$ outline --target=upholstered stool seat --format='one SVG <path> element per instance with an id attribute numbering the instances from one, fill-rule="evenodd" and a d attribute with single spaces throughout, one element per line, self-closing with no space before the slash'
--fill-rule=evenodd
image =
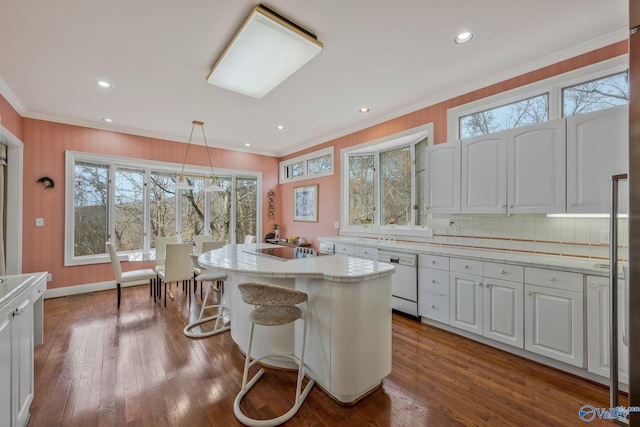
<path id="1" fill-rule="evenodd" d="M 186 336 L 194 338 L 200 338 L 212 336 L 230 329 L 230 324 L 226 320 L 229 314 L 227 307 L 224 303 L 224 282 L 228 277 L 226 273 L 217 271 L 209 271 L 205 270 L 196 277 L 196 281 L 200 281 L 204 287 L 204 282 L 209 282 L 204 298 L 202 300 L 202 305 L 198 319 L 186 325 L 183 332 Z M 220 293 L 220 304 L 207 305 L 209 297 L 210 291 L 216 287 L 218 282 L 223 282 L 218 289 Z M 192 331 L 196 326 L 200 326 L 215 319 L 214 328 L 210 331 L 198 332 Z M 204 317 L 205 309 L 217 308 L 217 312 L 215 315 Z"/>
<path id="2" fill-rule="evenodd" d="M 302 384 L 305 374 L 304 357 L 306 341 L 308 304 L 308 295 L 301 291 L 281 286 L 261 283 L 249 282 L 238 285 L 242 300 L 246 303 L 256 306 L 250 313 L 251 324 L 249 342 L 246 356 L 241 389 L 234 402 L 234 414 L 239 421 L 248 426 L 274 426 L 282 424 L 292 418 L 297 412 L 306 398 L 314 384 L 314 380 L 310 380 L 302 391 Z M 248 418 L 240 409 L 240 404 L 243 398 L 264 373 L 264 369 L 261 369 L 248 381 L 248 372 L 250 367 L 264 359 L 272 357 L 285 357 L 294 361 L 298 366 L 298 372 L 295 399 L 293 406 L 284 414 L 276 418 L 264 420 Z M 255 325 L 266 326 L 277 326 L 291 323 L 299 319 L 303 319 L 304 323 L 300 355 L 300 359 L 292 354 L 271 354 L 262 356 L 251 361 L 251 351 Z M 305 304 L 304 311 L 299 308 L 297 304 Z"/>

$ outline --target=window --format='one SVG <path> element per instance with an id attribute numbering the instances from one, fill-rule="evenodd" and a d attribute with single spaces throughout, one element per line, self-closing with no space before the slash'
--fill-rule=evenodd
<path id="1" fill-rule="evenodd" d="M 549 96 L 547 93 L 512 103 L 461 117 L 459 126 L 461 139 L 498 132 L 504 130 L 512 129 L 537 123 L 545 122 L 549 120 Z"/>
<path id="2" fill-rule="evenodd" d="M 380 158 L 380 177 L 381 187 L 380 191 L 381 207 L 381 211 L 380 224 L 390 224 L 411 225 L 412 179 L 412 152 L 411 147 L 402 147 L 402 148 L 386 151 L 379 154 Z"/>
<path id="3" fill-rule="evenodd" d="M 191 240 L 195 235 L 213 235 L 215 239 L 230 242 L 243 242 L 246 234 L 259 235 L 260 200 L 258 196 L 261 183 L 260 173 L 223 171 L 217 179 L 217 184 L 226 191 L 206 193 L 203 189 L 209 182 L 210 169 L 190 166 L 184 172 L 203 178 L 188 178 L 188 182 L 194 186 L 191 190 L 175 190 L 170 187 L 176 180 L 176 173 L 182 165 L 176 164 L 72 152 L 67 152 L 65 250 L 65 265 L 76 265 L 108 262 L 105 241 L 113 241 L 119 252 L 140 252 L 143 259 L 149 259 L 149 253 L 155 246 L 155 237 L 180 236 L 183 241 Z"/>
<path id="4" fill-rule="evenodd" d="M 375 215 L 374 208 L 374 176 L 375 172 L 374 159 L 374 155 L 370 154 L 366 155 L 354 155 L 349 157 L 348 181 L 349 203 L 349 211 L 348 218 L 349 224 L 367 224 L 372 223 Z"/>
<path id="5" fill-rule="evenodd" d="M 342 151 L 343 160 L 342 221 L 346 229 L 353 227 L 351 231 L 357 232 L 359 227 L 369 227 L 373 224 L 383 226 L 397 225 L 407 227 L 418 225 L 426 225 L 426 211 L 424 207 L 426 178 L 426 155 L 428 142 L 433 136 L 433 123 L 401 133 L 348 149 Z M 418 229 L 412 229 L 413 232 L 419 233 Z"/>
<path id="6" fill-rule="evenodd" d="M 449 109 L 447 115 L 447 130 L 450 141 L 482 135 L 598 110 L 628 103 L 628 56 L 620 56 L 609 60 L 588 66 L 466 104 Z"/>
<path id="7" fill-rule="evenodd" d="M 106 253 L 105 241 L 106 241 L 108 214 L 108 195 L 109 165 L 95 164 L 79 161 L 74 164 L 74 216 L 74 237 L 73 254 L 78 257 L 87 255 L 100 254 Z"/>
<path id="8" fill-rule="evenodd" d="M 280 163 L 280 183 L 290 182 L 324 176 L 333 175 L 333 147 L 328 148 L 291 159 Z"/>
<path id="9" fill-rule="evenodd" d="M 599 110 L 629 103 L 629 92 L 628 71 L 623 72 L 571 86 L 563 88 L 562 92 L 563 104 L 563 116 L 566 117 Z"/>

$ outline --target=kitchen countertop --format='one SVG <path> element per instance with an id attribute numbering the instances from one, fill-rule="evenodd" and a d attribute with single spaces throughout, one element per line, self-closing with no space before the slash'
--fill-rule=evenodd
<path id="1" fill-rule="evenodd" d="M 389 264 L 355 257 L 334 256 L 328 255 L 286 260 L 276 259 L 264 255 L 248 253 L 244 251 L 255 249 L 281 247 L 277 245 L 262 243 L 253 244 L 230 244 L 218 249 L 202 254 L 197 261 L 203 266 L 209 268 L 264 277 L 283 278 L 314 278 L 323 279 L 334 282 L 360 282 L 390 275 L 395 272 L 395 267 Z"/>
<path id="2" fill-rule="evenodd" d="M 36 275 L 34 274 L 22 274 L 18 275 L 1 276 L 2 283 L 0 285 L 0 309 L 5 307 L 13 297 L 18 295 L 32 283 Z"/>
<path id="3" fill-rule="evenodd" d="M 333 237 L 322 237 L 317 240 L 321 242 L 328 242 L 371 247 L 375 247 L 381 250 L 398 251 L 420 254 L 438 255 L 517 265 L 528 267 L 534 267 L 599 276 L 609 276 L 609 265 L 608 260 L 598 260 L 565 256 L 559 256 L 529 253 L 512 252 L 500 250 L 495 250 L 451 247 L 435 244 L 400 241 L 392 241 L 369 238 L 345 236 L 335 236 Z M 621 263 L 619 263 L 619 278 L 623 278 Z"/>

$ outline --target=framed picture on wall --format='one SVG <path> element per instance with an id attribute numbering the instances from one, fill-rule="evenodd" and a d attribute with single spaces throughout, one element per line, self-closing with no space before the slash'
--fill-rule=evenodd
<path id="1" fill-rule="evenodd" d="M 294 211 L 293 220 L 295 221 L 318 222 L 318 184 L 297 187 L 295 186 L 293 196 Z"/>

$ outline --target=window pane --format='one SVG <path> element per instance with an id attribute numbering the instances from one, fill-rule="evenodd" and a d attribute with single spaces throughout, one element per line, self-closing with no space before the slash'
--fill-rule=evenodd
<path id="1" fill-rule="evenodd" d="M 154 172 L 151 173 L 150 197 L 150 215 L 151 237 L 151 248 L 155 248 L 155 237 L 169 237 L 175 235 L 175 190 L 169 187 L 176 181 L 176 175 Z"/>
<path id="2" fill-rule="evenodd" d="M 374 155 L 358 155 L 349 157 L 349 224 L 354 224 L 371 223 L 374 219 Z"/>
<path id="3" fill-rule="evenodd" d="M 402 148 L 380 153 L 381 210 L 381 224 L 394 224 L 409 225 L 411 222 L 411 151 L 410 147 L 404 147 Z"/>
<path id="4" fill-rule="evenodd" d="M 300 176 L 304 175 L 304 162 L 298 162 L 292 165 L 291 166 L 291 171 L 292 169 L 291 176 L 294 177 Z"/>
<path id="5" fill-rule="evenodd" d="M 124 169 L 118 169 L 115 174 L 115 246 L 118 251 L 124 251 L 139 250 L 143 249 L 144 221 L 144 171 Z"/>
<path id="6" fill-rule="evenodd" d="M 186 182 L 193 187 L 188 190 L 181 190 L 182 203 L 181 206 L 181 237 L 182 241 L 187 241 L 192 240 L 193 236 L 204 234 L 204 200 L 205 196 L 204 187 L 209 184 L 206 180 L 202 179 L 185 178 Z"/>
<path id="7" fill-rule="evenodd" d="M 332 157 L 331 154 L 319 157 L 309 160 L 307 164 L 309 174 L 317 174 L 323 172 L 332 171 Z"/>
<path id="8" fill-rule="evenodd" d="M 106 253 L 107 229 L 107 220 L 108 182 L 109 166 L 91 164 L 83 162 L 76 162 L 75 169 L 75 192 L 74 215 L 75 224 L 74 237 L 74 256 L 82 256 Z"/>
<path id="9" fill-rule="evenodd" d="M 256 226 L 257 212 L 257 178 L 236 178 L 236 243 L 243 243 L 246 235 L 252 235 L 256 236 L 257 230 Z"/>
<path id="10" fill-rule="evenodd" d="M 570 87 L 564 88 L 562 92 L 563 98 L 563 116 L 566 117 L 599 110 L 629 103 L 629 85 L 627 71 L 621 73 L 577 85 Z"/>
<path id="11" fill-rule="evenodd" d="M 548 93 L 503 106 L 487 110 L 466 116 L 460 118 L 460 137 L 461 139 L 498 132 L 504 130 L 512 129 L 532 124 L 545 122 L 549 120 Z"/>
<path id="12" fill-rule="evenodd" d="M 214 192 L 211 193 L 210 206 L 210 233 L 213 237 L 213 240 L 229 242 L 230 238 L 231 208 L 231 178 L 227 177 L 217 177 L 217 185 L 224 189 L 226 191 Z"/>
<path id="13" fill-rule="evenodd" d="M 427 221 L 426 206 L 426 156 L 428 141 L 427 137 L 419 142 L 415 144 L 415 194 L 415 201 L 417 208 L 415 212 L 415 225 L 426 225 Z"/>

